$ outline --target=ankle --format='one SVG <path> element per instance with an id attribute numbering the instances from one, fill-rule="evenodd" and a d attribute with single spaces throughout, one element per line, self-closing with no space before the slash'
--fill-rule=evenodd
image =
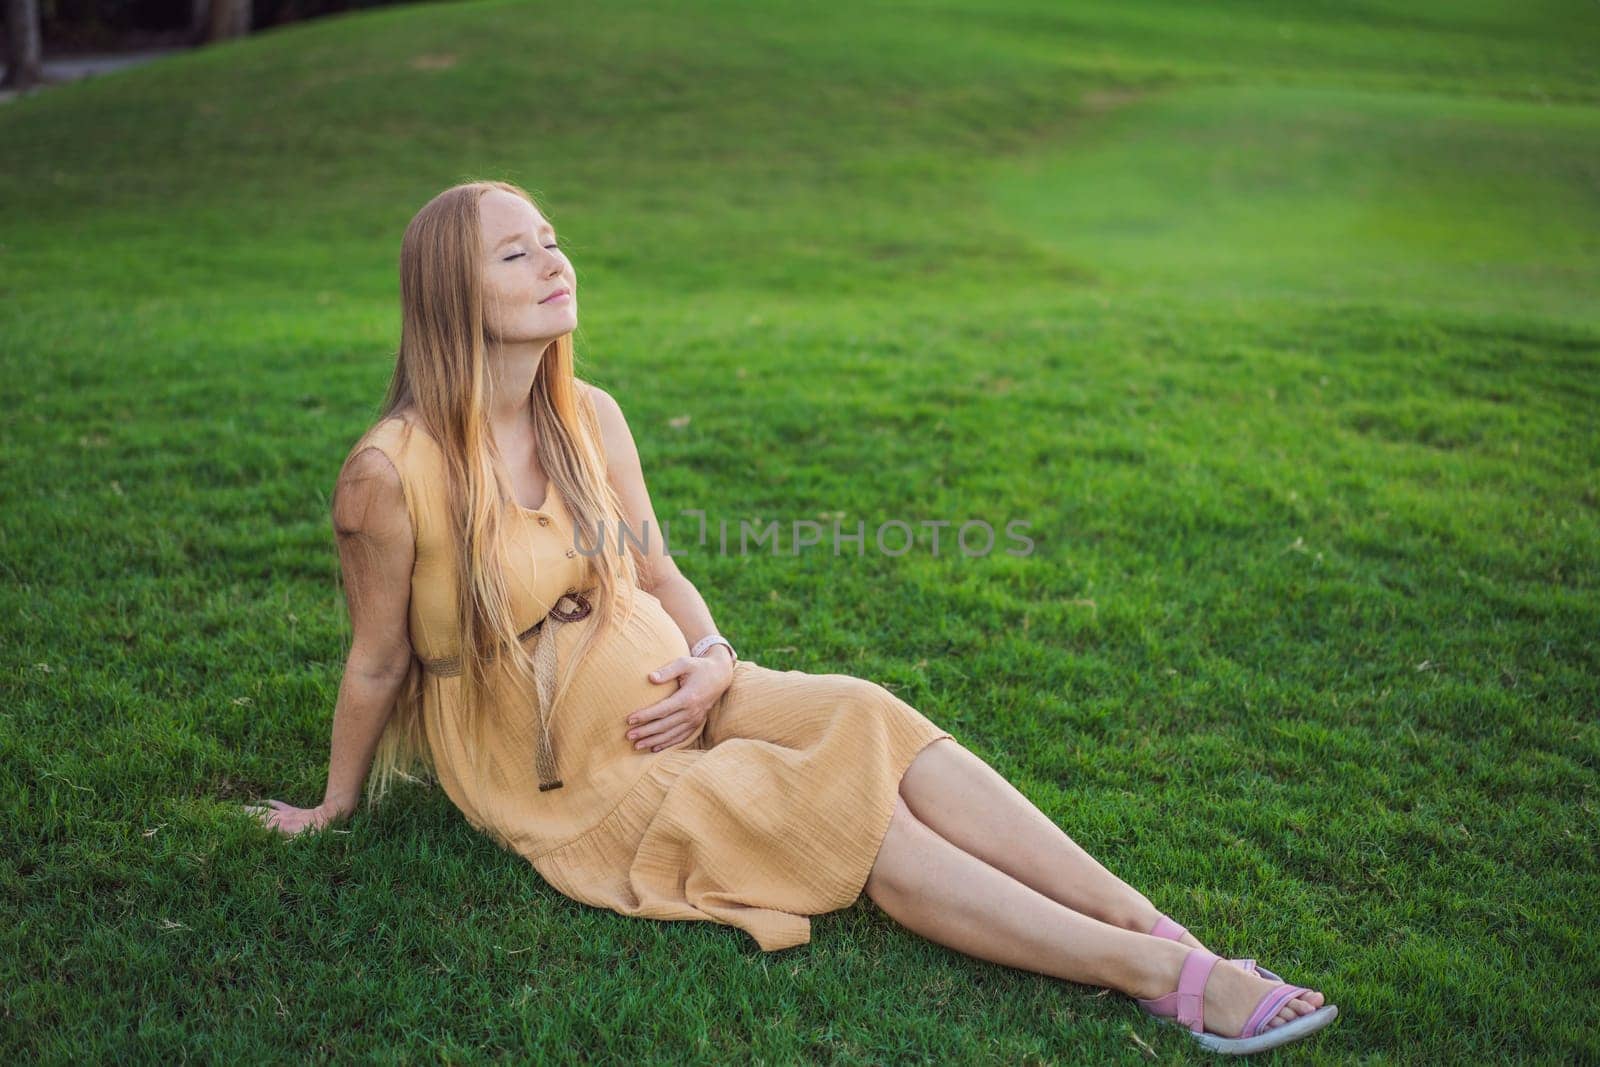
<path id="1" fill-rule="evenodd" d="M 1128 971 L 1122 991 L 1131 996 L 1143 999 L 1154 999 L 1177 990 L 1179 977 L 1184 962 L 1195 949 L 1167 939 L 1144 937 L 1139 948 L 1128 962 Z"/>
<path id="2" fill-rule="evenodd" d="M 1136 901 L 1129 903 L 1121 912 L 1118 925 L 1137 933 L 1148 934 L 1164 913 L 1157 908 L 1146 898 L 1139 896 Z"/>

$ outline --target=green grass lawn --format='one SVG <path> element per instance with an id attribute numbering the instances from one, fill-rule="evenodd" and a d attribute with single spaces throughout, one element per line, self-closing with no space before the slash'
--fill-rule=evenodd
<path id="1" fill-rule="evenodd" d="M 827 5 L 610 2 L 568 6 L 503 2 L 408 6 L 328 18 L 37 94 L 0 107 L 1 797 L 1 1051 L 9 1061 L 578 1058 L 600 1061 L 1105 1063 L 1200 1059 L 1190 1040 L 1117 995 L 963 957 L 901 929 L 868 900 L 814 920 L 811 945 L 770 955 L 733 927 L 624 918 L 568 900 L 464 822 L 439 789 L 411 788 L 329 833 L 287 841 L 247 822 L 244 802 L 320 800 L 347 631 L 327 506 L 338 463 L 375 415 L 398 335 L 396 262 L 403 225 L 431 194 L 463 178 L 508 177 L 541 195 L 581 276 L 580 372 L 613 391 L 630 417 L 660 517 L 702 507 L 715 521 L 1028 521 L 1034 554 L 883 553 L 722 556 L 691 546 L 681 562 L 742 654 L 775 668 L 854 673 L 886 684 L 994 765 L 1085 847 L 1223 954 L 1249 955 L 1340 1004 L 1335 1026 L 1279 1055 L 1299 1063 L 1600 1060 L 1597 816 L 1600 683 L 1600 6 L 1591 3 L 1071 4 L 1051 0 Z"/>

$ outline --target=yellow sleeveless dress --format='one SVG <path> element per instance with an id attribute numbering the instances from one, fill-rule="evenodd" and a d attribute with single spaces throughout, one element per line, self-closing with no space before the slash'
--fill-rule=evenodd
<path id="1" fill-rule="evenodd" d="M 392 417 L 373 426 L 361 444 L 382 450 L 400 473 L 416 546 L 409 612 L 412 653 L 423 665 L 425 730 L 440 786 L 472 826 L 528 860 L 545 881 L 570 899 L 638 918 L 719 922 L 745 930 L 765 952 L 810 942 L 810 916 L 849 907 L 861 894 L 891 820 L 900 778 L 925 745 L 952 736 L 881 685 L 855 676 L 769 669 L 740 654 L 730 685 L 697 735 L 657 752 L 634 747 L 626 717 L 670 694 L 678 682 L 652 683 L 647 673 L 689 652 L 687 638 L 653 595 L 636 588 L 633 617 L 587 655 L 541 730 L 540 708 L 506 679 L 501 697 L 526 707 L 486 730 L 483 750 L 471 745 L 459 703 L 459 675 L 448 671 L 459 651 L 442 452 L 423 428 Z M 573 523 L 553 482 L 541 509 L 510 501 L 505 567 L 523 632 L 541 621 L 563 671 L 598 613 L 551 627 L 548 613 L 576 614 L 566 592 L 591 588 L 589 559 L 576 550 Z M 539 766 L 545 730 L 559 767 L 559 787 L 550 788 Z"/>

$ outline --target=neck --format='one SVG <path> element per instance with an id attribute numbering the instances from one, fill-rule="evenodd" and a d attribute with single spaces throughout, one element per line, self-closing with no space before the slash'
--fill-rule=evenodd
<path id="1" fill-rule="evenodd" d="M 520 342 L 492 343 L 487 352 L 491 383 L 490 414 L 491 425 L 498 430 L 511 431 L 526 425 L 529 409 L 529 398 L 542 356 L 550 340 Z"/>

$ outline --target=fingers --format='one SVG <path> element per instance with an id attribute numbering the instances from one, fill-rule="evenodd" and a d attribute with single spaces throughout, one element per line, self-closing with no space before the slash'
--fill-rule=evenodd
<path id="1" fill-rule="evenodd" d="M 286 835 L 293 836 L 306 830 L 320 828 L 323 824 L 323 820 L 311 816 L 305 822 L 291 823 L 288 817 L 294 813 L 304 813 L 308 809 L 300 809 L 279 800 L 268 800 L 264 804 L 243 805 L 244 811 L 268 828 L 280 831 Z"/>
<path id="2" fill-rule="evenodd" d="M 659 751 L 686 739 L 694 734 L 694 726 L 688 722 L 682 722 L 679 726 L 666 732 L 648 743 L 652 751 Z"/>
<path id="3" fill-rule="evenodd" d="M 677 744 L 693 735 L 693 729 L 686 727 L 662 739 L 652 746 L 652 751 L 659 751 Z"/>
<path id="4" fill-rule="evenodd" d="M 703 727 L 706 717 L 704 710 L 688 704 L 670 714 L 632 731 L 630 739 L 636 749 L 650 748 L 657 749 L 691 736 Z"/>
<path id="5" fill-rule="evenodd" d="M 630 728 L 649 721 L 663 715 L 669 714 L 682 706 L 682 698 L 677 694 L 673 695 L 632 713 L 628 718 L 627 722 Z"/>
<path id="6" fill-rule="evenodd" d="M 660 743 L 660 738 L 683 722 L 682 713 L 676 709 L 671 713 L 629 731 L 629 738 L 637 749 L 643 749 Z"/>
<path id="7" fill-rule="evenodd" d="M 689 660 L 685 657 L 679 657 L 650 673 L 649 680 L 656 682 L 662 682 L 676 677 L 682 674 L 687 666 Z"/>
<path id="8" fill-rule="evenodd" d="M 250 811 L 252 819 L 267 829 L 284 830 L 278 819 L 278 812 L 257 808 Z"/>
<path id="9" fill-rule="evenodd" d="M 675 714 L 665 717 L 637 730 L 637 737 L 632 739 L 636 749 L 659 748 L 691 735 L 703 725 L 705 716 L 691 707 L 686 707 Z"/>
<path id="10" fill-rule="evenodd" d="M 636 749 L 657 748 L 683 738 L 676 734 L 686 727 L 689 735 L 700 726 L 711 704 L 700 691 L 706 687 L 691 680 L 680 683 L 680 687 L 671 695 L 630 715 L 627 720 L 626 736 Z M 687 674 L 698 661 L 685 657 L 680 657 L 650 673 L 651 680 L 668 679 Z"/>

